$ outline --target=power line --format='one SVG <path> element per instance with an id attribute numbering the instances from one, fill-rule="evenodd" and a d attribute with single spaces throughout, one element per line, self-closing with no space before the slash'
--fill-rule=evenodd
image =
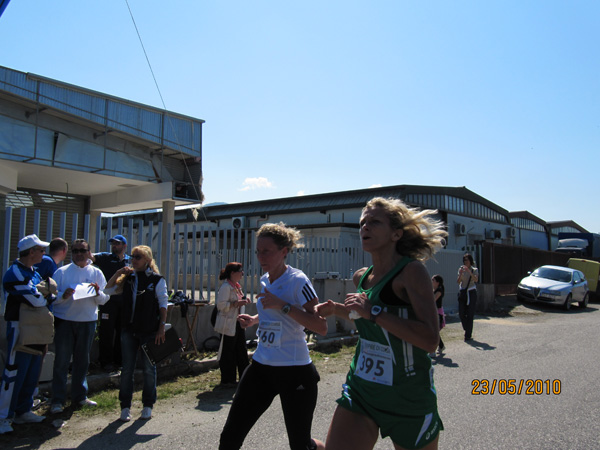
<path id="1" fill-rule="evenodd" d="M 170 117 L 160 88 L 144 44 L 139 30 L 136 23 L 133 13 L 129 4 L 128 0 L 125 0 L 132 21 L 146 60 L 149 68 L 162 104 L 163 109 L 165 110 L 167 119 L 175 137 L 176 142 L 179 147 L 179 151 L 183 158 L 182 159 L 185 169 L 190 180 L 192 180 L 192 187 L 197 198 L 201 198 L 196 185 L 193 182 L 192 176 L 188 165 L 186 161 L 185 156 L 181 150 L 181 145 L 175 128 L 173 125 Z M 208 220 L 201 205 L 200 208 L 205 220 L 208 221 Z M 164 168 L 164 163 L 162 169 Z M 194 215 L 195 219 L 196 215 Z"/>

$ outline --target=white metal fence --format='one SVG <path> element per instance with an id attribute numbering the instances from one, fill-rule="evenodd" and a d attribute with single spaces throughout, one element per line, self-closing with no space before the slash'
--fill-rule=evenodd
<path id="1" fill-rule="evenodd" d="M 158 267 L 164 262 L 164 275 L 170 290 L 182 290 L 195 300 L 213 301 L 220 282 L 218 278 L 220 270 L 229 262 L 236 261 L 244 266 L 244 277 L 240 283 L 252 299 L 258 291 L 258 281 L 262 273 L 256 257 L 255 240 L 255 231 L 244 229 L 219 229 L 193 224 L 175 225 L 174 230 L 168 225 L 167 235 L 171 237 L 166 244 L 167 254 L 161 254 L 163 223 L 152 223 L 121 217 L 99 217 L 96 222 L 93 252 L 110 251 L 108 239 L 115 234 L 122 234 L 128 239 L 128 252 L 137 245 L 146 245 L 152 248 Z M 305 272 L 312 280 L 318 272 L 329 272 L 338 273 L 340 279 L 348 279 L 356 269 L 371 265 L 370 255 L 363 252 L 358 239 L 311 237 L 303 240 L 304 247 L 295 250 L 288 255 L 288 264 Z M 90 215 L 83 216 L 83 227 L 78 226 L 79 218 L 77 214 L 67 217 L 65 213 L 47 214 L 43 222 L 39 211 L 33 211 L 34 221 L 27 221 L 28 210 L 24 208 L 15 211 L 7 207 L 1 265 L 2 275 L 6 272 L 12 260 L 17 257 L 17 250 L 6 243 L 15 242 L 15 233 L 20 237 L 34 233 L 44 240 L 49 241 L 53 238 L 51 234 L 57 220 L 59 227 L 59 236 L 71 242 L 78 237 L 89 241 Z M 455 286 L 456 271 L 461 263 L 462 251 L 442 251 L 426 264 L 431 274 L 440 273 L 446 281 L 446 294 L 448 299 L 455 297 L 457 290 Z M 19 229 L 12 229 L 13 214 L 19 215 Z M 72 225 L 72 236 L 64 236 L 68 225 Z M 77 236 L 77 229 L 83 229 L 83 236 Z"/>
<path id="2" fill-rule="evenodd" d="M 163 223 L 146 223 L 121 217 L 99 217 L 96 222 L 95 244 L 91 247 L 93 252 L 110 251 L 109 238 L 116 234 L 122 234 L 128 239 L 128 252 L 137 245 L 146 245 L 152 248 L 158 267 L 164 262 L 165 276 L 169 289 L 185 291 L 194 300 L 212 301 L 220 283 L 218 279 L 220 271 L 228 262 L 235 261 L 242 263 L 245 274 L 241 282 L 246 292 L 253 296 L 258 288 L 258 280 L 262 273 L 256 257 L 255 240 L 255 231 L 244 229 L 217 229 L 200 225 L 178 224 L 174 227 L 168 226 L 167 235 L 172 237 L 167 243 L 167 254 L 161 254 Z M 349 278 L 353 271 L 370 263 L 370 256 L 362 251 L 358 240 L 333 238 L 312 237 L 303 240 L 304 247 L 295 250 L 288 255 L 288 263 L 302 270 L 312 279 L 317 272 L 337 272 L 341 278 Z M 17 249 L 6 244 L 28 234 L 35 233 L 43 240 L 49 241 L 53 238 L 52 231 L 58 221 L 59 236 L 71 242 L 79 237 L 90 241 L 90 218 L 87 214 L 83 219 L 83 227 L 78 226 L 79 218 L 77 214 L 67 217 L 65 213 L 48 214 L 43 222 L 39 211 L 33 211 L 33 222 L 27 219 L 28 210 L 24 208 L 17 210 L 8 207 L 6 211 L 1 266 L 2 273 L 6 272 L 10 264 L 17 256 Z M 19 229 L 12 228 L 14 214 L 19 216 Z M 68 223 L 73 224 L 71 236 L 64 236 Z M 77 231 L 83 229 L 83 235 L 79 236 Z M 69 262 L 70 255 L 65 262 Z"/>

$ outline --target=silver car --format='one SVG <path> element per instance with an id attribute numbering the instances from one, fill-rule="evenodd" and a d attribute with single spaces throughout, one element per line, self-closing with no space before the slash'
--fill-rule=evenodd
<path id="1" fill-rule="evenodd" d="M 569 310 L 572 302 L 577 302 L 581 308 L 587 308 L 589 297 L 588 283 L 584 275 L 581 271 L 569 268 L 558 266 L 546 265 L 538 268 L 528 276 L 522 279 L 518 286 L 517 295 L 518 299 L 522 301 L 538 301 L 542 302 L 562 305 L 565 310 Z"/>

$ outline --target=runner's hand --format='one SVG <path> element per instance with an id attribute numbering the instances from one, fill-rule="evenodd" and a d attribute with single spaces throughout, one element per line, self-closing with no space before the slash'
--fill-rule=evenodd
<path id="1" fill-rule="evenodd" d="M 347 309 L 351 311 L 355 311 L 363 318 L 370 319 L 371 309 L 371 305 L 367 298 L 366 294 L 362 293 L 348 293 L 344 303 Z"/>

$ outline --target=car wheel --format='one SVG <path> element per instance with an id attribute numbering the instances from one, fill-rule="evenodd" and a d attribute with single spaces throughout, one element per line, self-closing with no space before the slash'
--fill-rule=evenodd
<path id="1" fill-rule="evenodd" d="M 580 302 L 578 304 L 580 308 L 585 308 L 588 306 L 589 298 L 589 292 L 587 292 L 584 297 L 584 299 Z"/>
<path id="2" fill-rule="evenodd" d="M 563 305 L 563 308 L 568 311 L 569 310 L 571 309 L 571 305 L 572 297 L 569 293 Z"/>

